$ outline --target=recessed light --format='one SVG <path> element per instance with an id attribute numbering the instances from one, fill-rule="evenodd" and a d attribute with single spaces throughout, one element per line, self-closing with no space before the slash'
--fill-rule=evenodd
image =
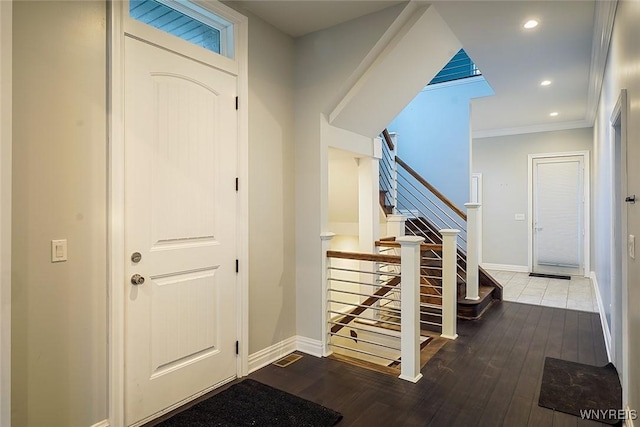
<path id="1" fill-rule="evenodd" d="M 558 116 L 559 113 L 557 112 L 551 112 L 549 115 L 552 117 Z"/>
<path id="2" fill-rule="evenodd" d="M 547 86 L 551 84 L 551 81 L 549 80 L 545 80 L 541 82 L 540 85 L 543 86 Z"/>
<path id="3" fill-rule="evenodd" d="M 527 29 L 532 29 L 538 26 L 538 21 L 534 20 L 529 20 L 524 24 L 524 28 Z"/>

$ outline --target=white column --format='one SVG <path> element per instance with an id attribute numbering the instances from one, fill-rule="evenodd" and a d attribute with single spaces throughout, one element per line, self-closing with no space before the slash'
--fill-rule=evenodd
<path id="1" fill-rule="evenodd" d="M 332 239 L 335 235 L 335 233 L 329 232 L 325 232 L 320 235 L 321 241 L 322 265 L 322 277 L 321 281 L 322 291 L 321 299 L 322 311 L 322 315 L 321 319 L 322 325 L 322 338 L 323 356 L 327 356 L 331 354 L 329 347 L 329 337 L 328 333 L 329 329 L 328 323 L 331 316 L 328 311 L 329 283 L 328 284 L 330 261 L 326 254 L 330 249 Z"/>
<path id="2" fill-rule="evenodd" d="M 374 157 L 364 157 L 358 159 L 359 186 L 358 198 L 359 200 L 359 246 L 360 252 L 367 253 L 376 253 L 375 241 L 379 238 L 380 234 L 379 201 L 379 159 Z M 376 282 L 377 276 L 373 274 L 376 270 L 376 264 L 365 260 L 360 263 L 360 270 L 364 272 L 360 274 L 360 282 L 365 284 L 359 286 L 362 294 L 369 295 L 373 294 L 377 288 L 373 286 Z M 367 310 L 361 315 L 377 321 L 379 310 Z M 366 297 L 361 297 L 361 301 L 365 301 Z M 373 305 L 377 308 L 377 303 Z"/>
<path id="3" fill-rule="evenodd" d="M 442 337 L 450 339 L 457 339 L 457 283 L 457 265 L 456 261 L 457 255 L 457 236 L 460 230 L 454 229 L 439 230 L 442 236 L 443 242 L 442 290 Z"/>
<path id="4" fill-rule="evenodd" d="M 405 225 L 406 217 L 403 215 L 397 215 L 387 215 L 387 236 L 392 237 L 397 237 L 395 238 L 401 237 L 405 235 Z"/>
<path id="5" fill-rule="evenodd" d="M 478 219 L 480 203 L 466 203 L 465 206 L 467 209 L 467 240 L 466 263 L 466 299 L 475 300 L 479 300 L 479 273 L 478 264 L 479 246 L 480 242 L 479 237 L 479 226 Z"/>
<path id="6" fill-rule="evenodd" d="M 404 236 L 397 239 L 401 246 L 401 373 L 400 378 L 416 383 L 423 376 L 420 372 L 420 309 L 419 305 L 420 299 L 420 244 L 424 241 L 424 237 L 412 236 Z"/>

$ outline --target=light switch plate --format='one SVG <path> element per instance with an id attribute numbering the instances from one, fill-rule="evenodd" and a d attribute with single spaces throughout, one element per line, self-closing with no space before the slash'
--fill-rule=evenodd
<path id="1" fill-rule="evenodd" d="M 628 250 L 629 256 L 631 259 L 635 259 L 635 236 L 633 235 L 629 235 L 628 238 Z"/>
<path id="2" fill-rule="evenodd" d="M 520 221 L 524 221 L 525 219 L 525 214 L 515 214 L 515 220 Z"/>
<path id="3" fill-rule="evenodd" d="M 62 239 L 58 240 L 51 240 L 51 262 L 60 262 L 67 261 L 67 239 Z"/>

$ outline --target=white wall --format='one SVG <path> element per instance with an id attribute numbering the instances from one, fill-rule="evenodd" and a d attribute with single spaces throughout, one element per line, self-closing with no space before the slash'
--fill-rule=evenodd
<path id="1" fill-rule="evenodd" d="M 404 7 L 401 5 L 295 39 L 295 74 L 296 78 L 295 107 L 295 182 L 296 230 L 296 316 L 297 334 L 315 340 L 321 340 L 321 253 L 320 234 L 328 224 L 327 190 L 327 148 L 321 145 L 321 114 L 328 113 L 335 103 L 335 96 L 340 93 L 343 84 Z"/>
<path id="2" fill-rule="evenodd" d="M 249 245 L 249 355 L 296 335 L 295 286 L 295 272 L 296 258 L 294 224 L 294 128 L 294 40 L 245 10 L 239 11 L 249 17 Z"/>
<path id="3" fill-rule="evenodd" d="M 628 103 L 628 126 L 627 130 L 628 152 L 628 194 L 640 195 L 640 144 L 640 54 L 640 25 L 640 1 L 619 1 L 616 13 L 614 28 L 594 132 L 594 187 L 593 204 L 595 259 L 595 272 L 603 300 L 610 299 L 610 263 L 612 248 L 611 224 L 612 182 L 612 143 L 610 129 L 610 119 L 621 89 L 627 89 Z M 640 260 L 637 254 L 635 260 L 628 259 L 628 298 L 626 302 L 628 309 L 628 357 L 629 381 L 627 390 L 628 400 L 623 404 L 627 404 L 633 409 L 640 409 L 640 317 L 640 312 L 637 308 L 640 304 Z M 640 237 L 640 203 L 628 206 L 628 233 Z"/>
<path id="4" fill-rule="evenodd" d="M 491 95 L 493 91 L 482 76 L 425 87 L 415 98 L 393 121 L 387 129 L 398 134 L 398 156 L 460 208 L 464 210 L 464 203 L 469 202 L 470 164 L 470 99 Z"/>
<path id="5" fill-rule="evenodd" d="M 358 235 L 358 223 L 359 219 L 358 194 L 359 189 L 358 174 L 358 166 L 357 159 L 349 153 L 339 150 L 333 149 L 329 149 L 328 172 L 328 203 L 329 211 L 328 215 L 329 227 L 329 231 L 342 235 Z"/>
<path id="6" fill-rule="evenodd" d="M 107 280 L 106 229 L 107 225 L 106 56 L 106 4 L 102 2 L 44 2 L 14 2 L 13 27 L 14 54 L 13 59 L 13 192 L 12 289 L 13 295 L 12 340 L 12 426 L 90 426 L 107 418 Z M 50 263 L 50 243 L 52 239 L 68 239 L 68 262 Z"/>
<path id="7" fill-rule="evenodd" d="M 482 173 L 483 179 L 483 263 L 522 266 L 528 266 L 528 233 L 526 216 L 528 211 L 528 154 L 593 150 L 592 128 L 579 129 L 485 138 L 473 139 L 472 169 L 474 173 Z M 525 214 L 525 221 L 515 221 L 515 214 Z"/>

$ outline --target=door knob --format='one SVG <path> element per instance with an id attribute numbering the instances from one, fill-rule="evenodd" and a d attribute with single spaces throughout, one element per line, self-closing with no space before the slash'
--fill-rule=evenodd
<path id="1" fill-rule="evenodd" d="M 131 283 L 134 285 L 142 285 L 145 281 L 144 277 L 138 274 L 134 274 L 131 278 Z"/>
<path id="2" fill-rule="evenodd" d="M 635 204 L 636 200 L 636 196 L 634 195 L 630 196 L 625 198 L 625 202 L 632 203 L 630 204 Z"/>

